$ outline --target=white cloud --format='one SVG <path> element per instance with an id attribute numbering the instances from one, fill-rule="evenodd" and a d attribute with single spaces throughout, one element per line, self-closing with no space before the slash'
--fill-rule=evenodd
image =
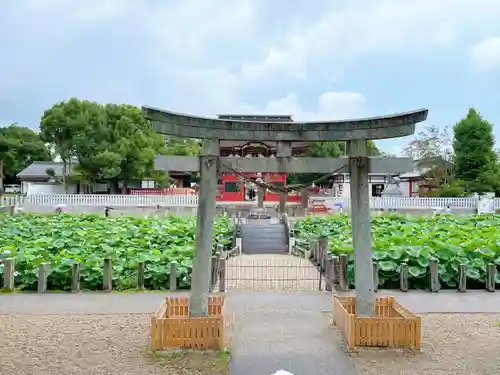
<path id="1" fill-rule="evenodd" d="M 478 43 L 472 47 L 469 52 L 470 57 L 474 65 L 478 68 L 482 70 L 487 70 L 500 69 L 500 37 L 492 37 Z"/>
<path id="2" fill-rule="evenodd" d="M 84 2 L 69 0 L 18 0 L 3 7 L 5 23 L 0 13 L 0 44 L 3 48 L 2 34 L 11 45 L 11 50 L 1 48 L 9 58 L 0 63 L 0 80 L 5 83 L 0 91 L 0 99 L 18 96 L 25 101 L 23 93 L 39 90 L 39 97 L 44 97 L 43 105 L 63 98 L 71 91 L 75 95 L 93 93 L 88 99 L 114 101 L 126 100 L 139 104 L 149 104 L 180 111 L 212 116 L 222 112 L 291 113 L 296 120 L 319 120 L 364 116 L 367 110 L 363 93 L 349 92 L 347 71 L 352 66 L 379 56 L 389 59 L 393 56 L 431 54 L 454 46 L 483 38 L 497 28 L 500 5 L 499 0 L 421 0 L 417 1 L 373 0 L 316 0 L 313 6 L 290 0 L 219 0 L 215 3 L 204 0 L 170 0 L 143 2 L 132 0 L 88 0 Z M 478 44 L 470 56 L 485 55 Z M 490 64 L 498 57 L 489 49 L 490 57 L 486 59 Z M 309 96 L 322 92 L 312 104 Z M 337 84 L 339 77 L 344 79 L 341 90 Z"/>
<path id="3" fill-rule="evenodd" d="M 279 79 L 304 76 L 315 64 L 326 65 L 327 69 L 339 70 L 346 63 L 369 53 L 405 53 L 424 52 L 452 44 L 461 36 L 470 32 L 480 32 L 483 27 L 490 26 L 500 12 L 500 2 L 493 0 L 480 0 L 474 3 L 467 0 L 428 0 L 412 1 L 383 0 L 375 2 L 364 0 L 351 2 L 343 8 L 332 5 L 330 10 L 320 15 L 317 20 L 287 35 L 280 45 L 270 46 L 267 54 L 260 59 L 243 63 L 242 75 L 250 81 L 258 79 Z"/>
<path id="4" fill-rule="evenodd" d="M 295 93 L 291 93 L 280 99 L 270 101 L 260 113 L 275 114 L 292 115 L 295 121 L 316 121 L 353 118 L 363 112 L 363 106 L 365 99 L 361 94 L 349 92 L 326 92 L 319 96 L 316 106 L 310 110 L 305 110 L 301 105 L 298 97 Z"/>

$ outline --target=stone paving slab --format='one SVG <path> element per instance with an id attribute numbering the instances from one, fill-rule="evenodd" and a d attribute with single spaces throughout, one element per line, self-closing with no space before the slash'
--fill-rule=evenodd
<path id="1" fill-rule="evenodd" d="M 45 293 L 47 294 L 26 293 L 0 294 L 0 314 L 46 314 L 50 315 L 65 314 L 113 314 L 144 313 L 151 314 L 160 306 L 164 298 L 168 293 L 164 292 L 122 293 L 113 293 L 83 292 L 78 294 L 66 293 Z"/>
<path id="2" fill-rule="evenodd" d="M 77 314 L 152 313 L 161 303 L 164 297 L 172 294 L 167 292 L 140 292 L 112 293 L 84 292 L 76 294 L 58 292 L 45 294 L 27 293 L 0 294 L 0 314 Z M 453 290 L 436 293 L 431 293 L 424 291 L 413 291 L 406 293 L 395 291 L 382 290 L 376 295 L 385 296 L 395 296 L 401 304 L 416 313 L 500 313 L 500 291 L 493 293 L 482 291 L 469 291 L 465 293 L 459 293 Z M 307 295 L 314 295 L 314 301 L 310 303 L 316 311 L 330 311 L 332 307 L 331 293 L 323 292 L 255 292 L 250 291 L 246 292 L 226 292 L 230 307 L 233 303 L 251 308 L 257 298 L 267 299 L 280 295 L 291 295 L 298 298 Z M 353 293 L 345 293 L 344 295 L 353 295 Z M 186 293 L 175 293 L 180 296 Z"/>
<path id="3" fill-rule="evenodd" d="M 338 336 L 331 328 L 328 321 L 319 307 L 325 307 L 329 297 L 322 293 L 231 293 L 228 297 L 227 311 L 229 316 L 233 316 L 231 331 L 231 345 L 232 357 L 230 365 L 230 375 L 274 374 L 278 370 L 283 369 L 297 375 L 333 375 L 338 374 L 349 375 L 354 374 L 354 368 L 349 358 L 345 354 Z"/>
<path id="4" fill-rule="evenodd" d="M 226 264 L 226 291 L 260 291 L 264 292 L 275 291 L 279 292 L 288 291 L 318 291 L 320 284 L 320 274 L 318 270 L 308 259 L 282 254 L 262 254 L 254 255 L 243 254 L 238 256 L 229 258 Z"/>

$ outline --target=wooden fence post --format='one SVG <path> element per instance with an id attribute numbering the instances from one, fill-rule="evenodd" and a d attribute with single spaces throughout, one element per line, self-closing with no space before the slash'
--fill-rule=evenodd
<path id="1" fill-rule="evenodd" d="M 328 237 L 326 236 L 320 236 L 319 239 L 318 243 L 319 253 L 320 258 L 319 259 L 319 263 L 321 272 L 325 273 L 326 271 L 326 263 L 328 248 Z"/>
<path id="2" fill-rule="evenodd" d="M 334 256 L 332 257 L 333 267 L 333 271 L 332 275 L 333 281 L 333 286 L 336 290 L 338 288 L 339 282 L 339 273 L 340 271 L 339 258 L 338 256 Z"/>
<path id="3" fill-rule="evenodd" d="M 80 292 L 80 264 L 78 263 L 74 263 L 72 264 L 71 281 L 71 292 L 76 293 Z"/>
<path id="4" fill-rule="evenodd" d="M 111 292 L 112 290 L 112 263 L 110 258 L 106 258 L 104 259 L 103 272 L 103 291 L 106 292 Z"/>
<path id="5" fill-rule="evenodd" d="M 319 253 L 319 242 L 317 238 L 315 241 L 314 239 L 314 245 L 313 260 L 313 264 L 317 266 L 318 265 Z"/>
<path id="6" fill-rule="evenodd" d="M 143 290 L 145 287 L 145 266 L 144 262 L 138 262 L 137 265 L 137 289 L 139 290 Z"/>
<path id="7" fill-rule="evenodd" d="M 40 293 L 45 293 L 47 290 L 48 267 L 47 263 L 42 263 L 39 265 L 38 274 L 38 279 L 37 292 Z"/>
<path id="8" fill-rule="evenodd" d="M 497 274 L 496 264 L 490 263 L 487 265 L 486 280 L 486 290 L 489 292 L 495 292 L 496 286 L 496 272 Z"/>
<path id="9" fill-rule="evenodd" d="M 225 257 L 224 257 L 220 259 L 219 268 L 219 292 L 225 292 L 226 290 L 226 261 Z"/>
<path id="10" fill-rule="evenodd" d="M 211 270 L 210 277 L 209 292 L 212 292 L 215 285 L 216 285 L 218 273 L 218 262 L 220 257 L 220 253 L 218 251 L 216 254 L 212 256 L 211 261 Z"/>
<path id="11" fill-rule="evenodd" d="M 176 291 L 177 289 L 177 264 L 174 262 L 173 261 L 170 265 L 170 270 L 169 287 L 170 291 Z"/>
<path id="12" fill-rule="evenodd" d="M 466 287 L 467 279 L 466 272 L 466 268 L 465 264 L 460 264 L 458 268 L 458 291 L 461 292 L 466 292 Z"/>
<path id="13" fill-rule="evenodd" d="M 15 287 L 14 283 L 15 283 L 14 279 L 15 271 L 15 259 L 13 258 L 8 258 L 3 260 L 4 267 L 3 280 L 3 284 L 5 289 L 8 290 L 13 291 Z"/>
<path id="14" fill-rule="evenodd" d="M 431 292 L 438 292 L 440 289 L 439 275 L 438 268 L 438 260 L 436 259 L 431 259 L 429 262 L 430 280 L 430 284 L 429 288 Z"/>
<path id="15" fill-rule="evenodd" d="M 409 272 L 409 268 L 407 264 L 406 263 L 402 263 L 400 267 L 400 291 L 404 292 L 408 292 L 409 285 L 408 282 Z"/>
<path id="16" fill-rule="evenodd" d="M 334 285 L 334 269 L 333 258 L 330 253 L 326 258 L 325 265 L 325 290 L 328 291 L 333 291 Z"/>
<path id="17" fill-rule="evenodd" d="M 345 292 L 347 292 L 349 287 L 348 282 L 348 256 L 345 254 L 340 254 L 339 259 L 339 287 L 340 291 Z"/>
<path id="18" fill-rule="evenodd" d="M 309 245 L 309 253 L 307 257 L 305 258 L 309 258 L 314 264 L 314 260 L 315 248 L 316 244 L 314 240 L 310 240 Z"/>
<path id="19" fill-rule="evenodd" d="M 378 292 L 379 282 L 379 267 L 378 263 L 374 262 L 373 263 L 373 276 L 374 292 Z"/>

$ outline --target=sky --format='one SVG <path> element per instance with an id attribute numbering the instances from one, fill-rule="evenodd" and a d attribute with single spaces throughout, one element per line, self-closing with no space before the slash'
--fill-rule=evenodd
<path id="1" fill-rule="evenodd" d="M 424 0 L 412 1 L 390 0 L 316 0 L 309 2 L 298 0 L 85 0 L 3 0 L 0 6 L 0 125 L 17 123 L 37 130 L 42 113 L 56 102 L 75 97 L 103 103 L 123 103 L 152 106 L 174 111 L 213 117 L 221 113 L 274 114 L 292 115 L 295 121 L 333 120 L 392 114 L 420 108 L 429 108 L 428 121 L 416 129 L 422 131 L 426 124 L 451 127 L 473 106 L 488 120 L 495 125 L 495 137 L 500 138 L 500 0 Z M 402 138 L 377 142 L 383 151 L 396 154 L 412 139 Z"/>

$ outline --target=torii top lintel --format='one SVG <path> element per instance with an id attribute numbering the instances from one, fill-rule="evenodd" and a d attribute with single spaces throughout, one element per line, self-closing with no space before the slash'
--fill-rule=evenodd
<path id="1" fill-rule="evenodd" d="M 176 136 L 202 139 L 209 138 L 225 140 L 258 141 L 307 141 L 311 142 L 318 141 L 347 141 L 357 139 L 382 139 L 393 138 L 411 135 L 415 132 L 415 124 L 426 120 L 428 113 L 428 109 L 421 109 L 393 115 L 341 121 L 315 122 L 280 122 L 246 121 L 224 120 L 200 117 L 143 106 L 142 109 L 145 117 L 151 120 L 155 131 L 161 134 Z"/>

